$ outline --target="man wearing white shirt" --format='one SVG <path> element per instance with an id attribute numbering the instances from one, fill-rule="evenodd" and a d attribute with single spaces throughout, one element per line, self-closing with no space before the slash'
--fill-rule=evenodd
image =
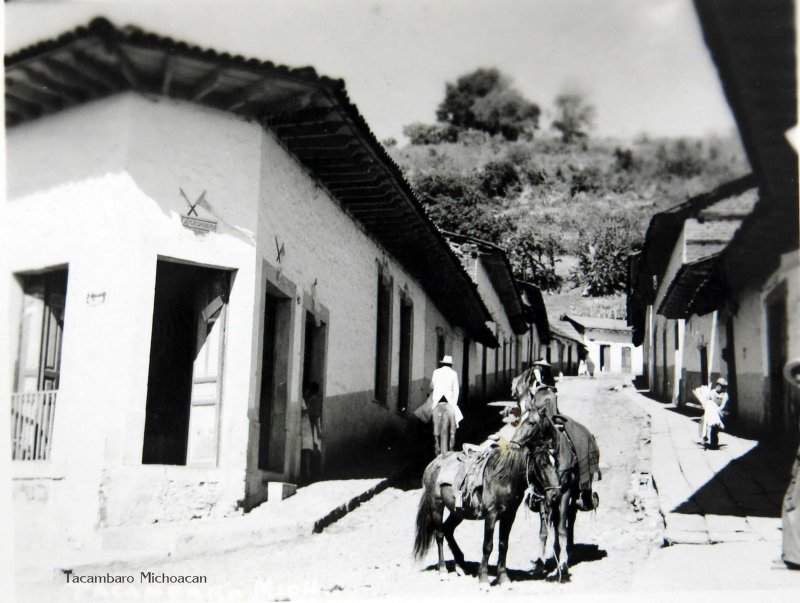
<path id="1" fill-rule="evenodd" d="M 431 381 L 432 397 L 432 406 L 443 401 L 452 404 L 455 416 L 457 426 L 464 417 L 457 404 L 459 395 L 459 381 L 457 373 L 452 368 L 453 360 L 451 355 L 445 355 L 439 363 L 440 367 L 433 371 Z"/>

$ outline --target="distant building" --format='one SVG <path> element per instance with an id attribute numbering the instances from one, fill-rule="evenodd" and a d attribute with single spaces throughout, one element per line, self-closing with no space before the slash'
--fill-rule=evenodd
<path id="1" fill-rule="evenodd" d="M 475 283 L 479 294 L 489 310 L 493 320 L 489 325 L 496 337 L 499 345 L 493 350 L 482 344 L 465 339 L 460 374 L 463 381 L 462 390 L 465 403 L 475 404 L 498 398 L 509 399 L 511 380 L 531 364 L 533 352 L 548 340 L 547 317 L 540 291 L 535 285 L 515 280 L 505 251 L 496 245 L 473 237 L 444 232 L 454 251 Z"/>
<path id="2" fill-rule="evenodd" d="M 797 154 L 785 136 L 797 124 L 797 100 L 794 13 L 792 2 L 771 0 L 744 4 L 727 0 L 696 0 L 696 4 L 705 39 L 715 63 L 753 170 L 753 176 L 742 178 L 652 218 L 643 251 L 631 257 L 629 268 L 629 319 L 634 329 L 634 340 L 645 343 L 650 387 L 665 400 L 685 401 L 693 384 L 723 375 L 730 383 L 732 422 L 751 432 L 795 440 L 798 436 L 798 395 L 787 387 L 781 373 L 787 360 L 800 356 L 800 263 L 798 252 L 798 191 Z"/>
<path id="3" fill-rule="evenodd" d="M 586 353 L 595 366 L 595 374 L 602 373 L 631 375 L 635 376 L 642 374 L 642 364 L 643 360 L 641 346 L 633 346 L 631 329 L 624 320 L 582 316 L 566 314 L 561 316 L 561 320 L 571 324 L 576 331 L 583 337 L 583 344 L 586 348 Z"/>
<path id="4" fill-rule="evenodd" d="M 585 360 L 588 353 L 583 336 L 574 328 L 570 322 L 560 321 L 556 324 L 551 324 L 550 329 L 552 340 L 545 353 L 545 357 L 549 354 L 554 375 L 561 373 L 566 376 L 577 376 L 581 360 Z"/>
<path id="5" fill-rule="evenodd" d="M 68 540 L 90 546 L 105 528 L 230 515 L 263 502 L 269 482 L 296 482 L 299 471 L 301 406 L 304 384 L 315 380 L 322 390 L 323 457 L 326 468 L 345 467 L 403 441 L 414 420 L 409 414 L 426 399 L 429 377 L 444 353 L 454 355 L 456 368 L 480 366 L 474 352 L 497 358 L 497 335 L 503 340 L 503 368 L 510 372 L 519 361 L 518 337 L 528 331 L 521 309 L 513 307 L 513 283 L 499 292 L 501 312 L 491 314 L 476 286 L 349 99 L 342 81 L 319 76 L 311 68 L 295 69 L 204 51 L 131 28 L 118 29 L 104 20 L 6 57 L 6 103 L 8 200 L 5 212 L 11 307 L 7 344 L 14 363 L 11 402 L 14 514 L 18 541 L 34 548 Z"/>

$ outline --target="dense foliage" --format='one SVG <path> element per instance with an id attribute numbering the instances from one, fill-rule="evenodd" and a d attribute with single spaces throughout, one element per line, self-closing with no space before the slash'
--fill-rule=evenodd
<path id="1" fill-rule="evenodd" d="M 512 86 L 511 79 L 494 68 L 482 68 L 458 78 L 455 83 L 447 83 L 445 97 L 437 109 L 437 120 L 458 130 L 467 130 L 472 129 L 485 132 L 491 135 L 500 135 L 507 140 L 517 140 L 521 135 L 531 137 L 538 124 L 540 108 L 528 100 Z"/>
<path id="2" fill-rule="evenodd" d="M 461 134 L 455 142 L 410 145 L 388 149 L 417 192 L 431 219 L 443 229 L 480 238 L 505 247 L 516 276 L 535 283 L 549 292 L 572 284 L 588 295 L 603 295 L 624 290 L 626 256 L 640 244 L 651 215 L 745 173 L 747 169 L 738 140 L 718 138 L 700 140 L 644 139 L 627 142 L 588 139 L 566 144 L 561 137 L 541 136 L 535 140 L 511 142 L 499 136 Z"/>
<path id="3" fill-rule="evenodd" d="M 446 85 L 445 97 L 436 110 L 438 124 L 410 123 L 403 131 L 411 144 L 404 147 L 386 145 L 416 191 L 429 216 L 441 229 L 475 237 L 505 247 L 516 277 L 533 282 L 552 294 L 570 282 L 587 296 L 604 296 L 624 291 L 627 256 L 640 245 L 651 215 L 745 173 L 748 169 L 738 139 L 709 137 L 705 139 L 650 139 L 645 136 L 629 142 L 589 139 L 596 111 L 582 92 L 566 91 L 555 98 L 550 132 L 558 131 L 558 137 L 545 131 L 534 140 L 533 133 L 539 124 L 540 108 L 513 88 L 511 80 L 496 69 L 481 68 Z M 618 303 L 610 302 L 607 310 L 616 315 Z"/>

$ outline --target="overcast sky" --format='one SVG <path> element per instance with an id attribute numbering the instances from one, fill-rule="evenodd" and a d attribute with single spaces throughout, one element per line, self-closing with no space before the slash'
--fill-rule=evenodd
<path id="1" fill-rule="evenodd" d="M 511 76 L 520 92 L 543 107 L 546 128 L 553 99 L 566 86 L 582 88 L 597 108 L 597 136 L 633 137 L 643 132 L 658 136 L 726 134 L 736 129 L 689 0 L 263 0 L 256 2 L 204 2 L 177 0 L 170 2 L 79 2 L 5 4 L 6 53 L 88 22 L 94 16 L 103 14 L 118 25 L 131 24 L 205 47 L 292 66 L 311 65 L 321 74 L 345 79 L 349 94 L 379 138 L 400 137 L 402 126 L 415 121 L 434 122 L 436 105 L 443 99 L 445 82 L 481 66 L 495 66 Z"/>

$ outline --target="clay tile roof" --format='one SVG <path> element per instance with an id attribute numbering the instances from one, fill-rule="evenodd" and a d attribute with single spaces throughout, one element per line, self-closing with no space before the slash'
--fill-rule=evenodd
<path id="1" fill-rule="evenodd" d="M 476 287 L 422 207 L 400 171 L 349 98 L 343 80 L 321 76 L 311 67 L 292 68 L 194 46 L 130 26 L 119 28 L 102 18 L 53 39 L 41 42 L 6 56 L 5 120 L 8 128 L 72 107 L 125 91 L 162 95 L 215 108 L 260 124 L 282 144 L 367 232 L 389 252 L 422 286 L 449 322 L 465 327 L 474 340 L 494 348 L 498 342 L 485 323 L 492 319 Z"/>

